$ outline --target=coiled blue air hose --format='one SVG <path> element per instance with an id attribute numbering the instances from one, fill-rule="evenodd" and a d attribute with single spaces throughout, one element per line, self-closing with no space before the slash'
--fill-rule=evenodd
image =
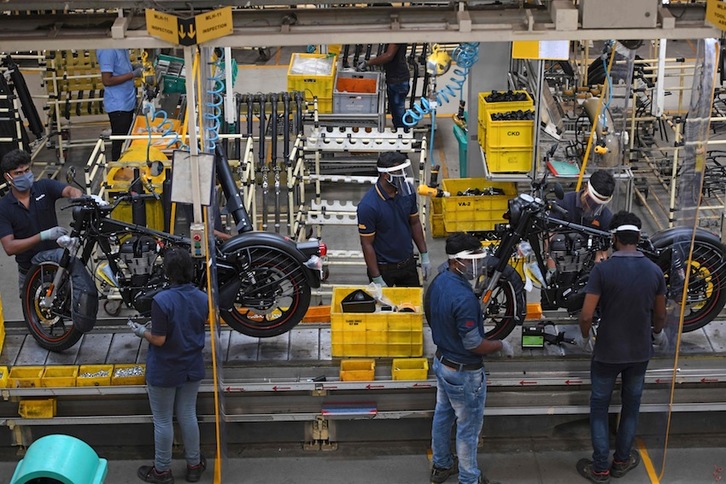
<path id="1" fill-rule="evenodd" d="M 225 85 L 223 81 L 224 75 L 224 71 L 221 65 L 222 59 L 220 56 L 212 67 L 213 75 L 207 79 L 212 83 L 212 87 L 206 91 L 210 96 L 211 100 L 205 103 L 210 112 L 204 113 L 204 120 L 211 121 L 211 125 L 205 128 L 207 133 L 205 137 L 208 151 L 214 152 L 216 143 L 219 139 L 219 131 L 222 123 L 221 118 L 223 114 L 222 106 L 224 101 L 223 93 L 225 92 Z"/>

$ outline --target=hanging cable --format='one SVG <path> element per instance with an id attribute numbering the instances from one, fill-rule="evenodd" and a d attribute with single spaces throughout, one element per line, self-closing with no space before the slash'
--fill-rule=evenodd
<path id="1" fill-rule="evenodd" d="M 460 100 L 463 98 L 463 88 L 471 68 L 478 60 L 479 42 L 474 43 L 461 43 L 454 51 L 452 56 L 457 65 L 453 72 L 454 76 L 451 78 L 450 83 L 435 93 L 435 104 L 425 97 L 416 102 L 411 109 L 407 110 L 402 119 L 403 123 L 410 128 L 417 125 L 420 120 L 427 115 L 435 111 L 435 107 L 448 102 L 458 94 Z"/>

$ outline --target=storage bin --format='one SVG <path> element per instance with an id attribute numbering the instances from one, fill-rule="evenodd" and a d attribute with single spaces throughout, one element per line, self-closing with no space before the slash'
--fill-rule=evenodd
<path id="1" fill-rule="evenodd" d="M 0 366 L 0 388 L 4 388 L 7 387 L 9 378 L 9 370 L 7 366 Z"/>
<path id="2" fill-rule="evenodd" d="M 423 288 L 382 288 L 383 296 L 394 305 L 409 303 L 415 307 L 415 312 L 381 312 L 379 303 L 374 313 L 342 313 L 341 300 L 355 289 L 365 289 L 357 286 L 339 286 L 334 288 L 331 306 L 331 354 L 335 357 L 354 357 L 358 356 L 379 357 L 398 357 L 421 356 L 423 351 Z"/>
<path id="3" fill-rule="evenodd" d="M 534 120 L 502 120 L 498 121 L 493 119 L 494 114 L 511 112 L 513 110 L 507 109 L 490 109 L 487 113 L 485 148 L 488 153 L 491 149 L 512 148 L 531 148 L 534 143 L 533 139 L 534 129 Z"/>
<path id="4" fill-rule="evenodd" d="M 52 418 L 56 415 L 57 407 L 56 398 L 49 398 L 47 399 L 24 399 L 19 402 L 18 412 L 21 417 L 29 419 L 35 419 Z"/>
<path id="5" fill-rule="evenodd" d="M 145 385 L 145 365 L 141 364 L 118 364 L 114 366 L 110 384 L 114 386 L 121 385 Z"/>
<path id="6" fill-rule="evenodd" d="M 336 70 L 337 55 L 293 53 L 289 66 L 287 78 L 287 91 L 302 91 L 305 99 L 310 101 L 317 96 L 319 100 L 319 113 L 332 113 L 332 107 L 333 87 Z"/>
<path id="7" fill-rule="evenodd" d="M 380 77 L 380 72 L 338 72 L 333 93 L 333 113 L 344 114 L 370 114 L 377 113 Z"/>
<path id="8" fill-rule="evenodd" d="M 430 209 L 428 213 L 429 227 L 432 237 L 437 238 L 447 237 L 449 235 L 446 231 L 444 226 L 442 198 L 431 198 Z"/>
<path id="9" fill-rule="evenodd" d="M 530 95 L 524 90 L 516 90 L 512 92 L 516 94 L 523 93 L 526 95 L 526 99 L 522 101 L 499 101 L 495 102 L 486 100 L 486 98 L 492 94 L 492 91 L 480 92 L 478 96 L 478 120 L 481 124 L 485 124 L 487 119 L 487 112 L 491 109 L 521 110 L 533 108 L 534 102 Z M 483 147 L 484 145 L 483 138 L 479 140 Z M 507 91 L 499 91 L 503 93 Z"/>
<path id="10" fill-rule="evenodd" d="M 47 366 L 44 371 L 41 380 L 41 386 L 46 387 L 71 387 L 76 386 L 76 381 L 79 369 L 78 366 Z"/>
<path id="11" fill-rule="evenodd" d="M 427 358 L 409 358 L 401 359 L 395 358 L 392 362 L 392 380 L 426 380 L 427 378 L 429 366 Z"/>
<path id="12" fill-rule="evenodd" d="M 44 370 L 44 366 L 15 366 L 10 369 L 8 380 L 8 388 L 16 388 L 41 387 L 41 378 Z"/>
<path id="13" fill-rule="evenodd" d="M 492 173 L 520 173 L 529 172 L 532 168 L 532 157 L 533 147 L 527 148 L 514 148 L 492 149 L 487 150 L 485 157 L 488 169 Z"/>
<path id="14" fill-rule="evenodd" d="M 350 360 L 341 360 L 340 373 L 340 377 L 341 381 L 374 381 L 375 365 L 375 361 L 372 359 L 352 359 Z"/>
<path id="15" fill-rule="evenodd" d="M 76 382 L 77 386 L 111 386 L 111 379 L 113 371 L 113 365 L 82 365 L 81 364 Z"/>
<path id="16" fill-rule="evenodd" d="M 508 207 L 508 200 L 517 195 L 516 184 L 508 182 L 492 182 L 482 178 L 457 178 L 443 179 L 442 188 L 452 194 L 450 197 L 443 198 L 443 219 L 446 232 L 459 232 L 486 231 L 494 229 L 495 224 L 505 222 L 503 216 Z M 490 189 L 503 190 L 503 194 L 467 196 L 460 196 L 455 194 L 476 188 L 487 193 Z"/>

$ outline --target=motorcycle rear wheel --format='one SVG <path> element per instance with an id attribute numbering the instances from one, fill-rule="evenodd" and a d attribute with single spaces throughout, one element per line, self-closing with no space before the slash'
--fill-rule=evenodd
<path id="1" fill-rule="evenodd" d="M 275 249 L 274 248 L 251 248 L 251 266 L 242 272 L 242 284 L 237 294 L 233 307 L 229 310 L 220 312 L 223 319 L 232 329 L 249 336 L 263 338 L 280 335 L 290 330 L 302 320 L 310 304 L 311 291 L 306 282 L 303 266 L 289 254 Z"/>
<path id="2" fill-rule="evenodd" d="M 53 262 L 44 262 L 32 266 L 26 276 L 23 292 L 22 307 L 26 324 L 31 334 L 41 347 L 51 351 L 58 352 L 68 349 L 77 343 L 83 334 L 73 326 L 71 313 L 72 285 L 70 276 L 67 271 L 57 290 L 57 296 L 51 308 L 40 308 L 40 300 L 52 283 L 59 266 Z"/>

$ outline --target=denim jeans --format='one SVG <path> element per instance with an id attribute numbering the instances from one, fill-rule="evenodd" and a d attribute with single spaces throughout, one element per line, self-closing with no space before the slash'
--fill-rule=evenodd
<path id="1" fill-rule="evenodd" d="M 187 382 L 178 387 L 163 387 L 147 385 L 147 391 L 153 416 L 155 453 L 154 465 L 157 471 L 163 472 L 170 468 L 172 457 L 173 433 L 173 415 L 175 409 L 178 423 L 181 430 L 185 456 L 188 465 L 198 465 L 201 459 L 199 429 L 196 411 L 197 396 L 201 381 L 194 382 Z"/>
<path id="2" fill-rule="evenodd" d="M 404 128 L 405 126 L 402 120 L 406 110 L 405 103 L 410 87 L 410 81 L 403 82 L 405 83 L 391 84 L 387 84 L 388 110 L 392 117 L 393 126 L 396 128 Z"/>
<path id="3" fill-rule="evenodd" d="M 616 447 L 614 459 L 621 462 L 628 461 L 637 429 L 640 404 L 648 362 L 613 364 L 602 363 L 593 360 L 591 364 L 591 382 L 590 417 L 591 435 L 593 450 L 593 471 L 602 472 L 608 469 L 609 445 L 608 410 L 617 375 L 621 374 L 621 399 L 622 409 L 616 437 Z"/>
<path id="4" fill-rule="evenodd" d="M 437 379 L 437 398 L 432 427 L 433 464 L 439 468 L 449 468 L 453 464 L 450 446 L 452 425 L 456 422 L 457 426 L 456 437 L 456 451 L 459 461 L 459 482 L 463 484 L 477 483 L 480 474 L 477 461 L 477 444 L 483 422 L 486 393 L 486 377 L 484 368 L 471 371 L 457 371 L 442 364 L 438 359 L 434 357 L 433 366 Z"/>

